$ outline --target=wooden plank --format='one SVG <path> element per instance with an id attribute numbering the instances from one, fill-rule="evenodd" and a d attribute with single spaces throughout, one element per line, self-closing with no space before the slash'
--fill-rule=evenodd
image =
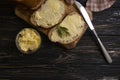
<path id="1" fill-rule="evenodd" d="M 42 45 L 40 49 L 36 53 L 29 55 L 25 55 L 19 52 L 16 47 L 15 42 L 15 38 L 17 33 L 22 29 L 26 27 L 33 27 L 31 26 L 14 15 L 14 10 L 15 4 L 10 1 L 12 0 L 2 0 L 0 3 L 0 55 L 0 79 L 3 80 L 16 80 L 16 79 L 20 80 L 27 79 L 31 80 L 34 78 L 38 79 L 38 80 L 42 79 L 51 80 L 93 80 L 102 79 L 106 78 L 107 80 L 114 79 L 119 80 L 120 75 L 120 22 L 120 0 L 116 0 L 116 3 L 110 8 L 104 11 L 97 13 L 93 13 L 94 17 L 93 23 L 94 23 L 97 32 L 106 48 L 112 57 L 113 61 L 113 63 L 111 64 L 107 64 L 102 55 L 102 53 L 99 48 L 95 39 L 89 29 L 87 31 L 78 44 L 76 48 L 69 50 L 67 50 L 59 46 L 58 44 L 52 43 L 48 40 L 46 36 L 40 33 L 42 37 Z"/>
<path id="2" fill-rule="evenodd" d="M 2 49 L 0 52 L 1 53 L 0 58 L 0 62 L 4 61 L 5 59 L 4 65 L 5 64 L 21 65 L 22 64 L 26 66 L 28 63 L 29 65 L 32 64 L 49 63 L 59 63 L 59 59 L 61 64 L 63 61 L 64 63 L 64 59 L 65 59 L 67 63 L 67 59 L 72 58 L 73 58 L 71 62 L 68 63 L 76 62 L 78 58 L 78 61 L 81 61 L 85 63 L 97 63 L 97 60 L 99 63 L 103 63 L 104 62 L 104 58 L 103 60 L 101 53 L 102 54 L 102 52 L 100 52 L 100 50 L 97 44 L 94 40 L 94 39 L 87 36 L 84 37 L 82 39 L 77 46 L 77 47 L 71 50 L 66 50 L 62 48 L 54 43 L 52 43 L 49 41 L 48 40 L 44 41 L 43 40 L 42 46 L 38 52 L 32 55 L 22 55 L 17 49 L 15 45 L 14 40 L 10 41 L 12 40 L 2 40 L 0 44 L 0 46 Z M 100 36 L 102 40 L 108 51 L 115 60 L 116 61 L 120 56 L 119 57 L 120 52 L 120 48 L 119 50 L 120 44 L 117 42 L 120 41 L 120 36 L 118 39 L 118 36 Z M 83 60 L 81 60 L 79 59 L 83 59 Z M 86 60 L 84 60 L 84 59 L 88 59 Z M 46 45 L 48 46 L 45 46 Z"/>

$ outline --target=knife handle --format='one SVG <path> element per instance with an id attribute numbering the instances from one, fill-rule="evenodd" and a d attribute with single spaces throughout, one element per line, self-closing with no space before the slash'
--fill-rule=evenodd
<path id="1" fill-rule="evenodd" d="M 94 28 L 93 30 L 92 30 L 98 41 L 103 52 L 104 56 L 108 63 L 112 63 L 112 59 L 110 55 L 104 46 L 97 34 Z"/>

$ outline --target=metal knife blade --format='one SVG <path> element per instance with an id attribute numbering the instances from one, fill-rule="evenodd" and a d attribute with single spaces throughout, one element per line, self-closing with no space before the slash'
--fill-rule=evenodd
<path id="1" fill-rule="evenodd" d="M 82 5 L 83 4 L 81 4 L 77 1 L 75 0 L 75 4 L 77 8 L 78 8 L 84 19 L 88 25 L 91 30 L 94 34 L 97 39 L 100 46 L 103 52 L 104 56 L 108 63 L 112 63 L 112 58 L 111 57 L 102 43 L 102 42 L 98 36 L 92 23 L 88 14 L 86 10 Z"/>
<path id="2" fill-rule="evenodd" d="M 81 13 L 85 20 L 89 26 L 92 31 L 94 29 L 93 24 L 92 24 L 88 14 L 86 10 L 82 5 L 83 4 L 81 4 L 77 1 L 75 1 L 75 4 Z"/>

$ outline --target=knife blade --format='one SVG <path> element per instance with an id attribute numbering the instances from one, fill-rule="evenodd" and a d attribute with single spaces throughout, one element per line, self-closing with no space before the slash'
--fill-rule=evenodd
<path id="1" fill-rule="evenodd" d="M 86 10 L 82 4 L 75 0 L 75 4 L 78 9 L 82 15 L 84 19 L 88 25 L 91 30 L 94 34 L 97 39 L 98 42 L 100 46 L 102 51 L 103 51 L 104 56 L 108 63 L 112 63 L 112 59 L 110 55 L 104 46 L 102 42 L 98 36 L 96 31 L 92 23 L 88 14 Z"/>

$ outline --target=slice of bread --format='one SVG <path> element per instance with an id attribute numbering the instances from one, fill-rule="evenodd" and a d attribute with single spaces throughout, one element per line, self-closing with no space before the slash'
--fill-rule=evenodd
<path id="1" fill-rule="evenodd" d="M 40 26 L 44 28 L 50 28 L 59 23 L 63 18 L 65 14 L 66 9 L 65 11 L 66 8 L 65 3 L 61 0 L 48 0 L 42 5 L 41 6 L 37 11 L 35 11 L 32 15 L 31 21 L 33 25 L 34 24 L 36 26 Z"/>
<path id="2" fill-rule="evenodd" d="M 80 37 L 84 32 L 87 27 L 86 28 L 85 23 L 82 17 L 76 12 L 73 12 L 71 13 L 65 17 L 65 19 L 58 25 L 54 28 L 50 30 L 49 35 L 50 36 L 48 36 L 51 41 L 56 42 L 63 44 L 67 44 L 71 43 Z"/>
<path id="3" fill-rule="evenodd" d="M 81 15 L 75 6 L 76 5 L 68 5 L 63 1 L 65 0 L 55 0 L 58 1 L 57 3 L 59 4 L 59 1 L 63 2 L 61 3 L 64 4 L 65 7 L 64 7 L 65 12 L 63 11 L 64 12 L 60 18 L 55 21 L 56 19 L 57 18 L 51 18 L 53 17 L 48 18 L 50 19 L 56 22 L 53 23 L 55 24 L 53 25 L 52 22 L 50 22 L 50 24 L 52 24 L 52 26 L 47 27 L 44 25 L 39 25 L 41 26 L 36 25 L 36 23 L 32 21 L 35 20 L 36 20 L 33 15 L 35 15 L 35 14 L 37 11 L 41 13 L 43 13 L 40 11 L 42 8 L 42 6 L 38 9 L 35 11 L 30 9 L 26 7 L 21 5 L 16 7 L 15 12 L 16 15 L 27 22 L 32 25 L 40 31 L 42 32 L 49 37 L 49 38 L 52 42 L 56 42 L 60 44 L 66 48 L 69 49 L 74 48 L 77 44 L 79 40 L 80 40 L 87 28 L 87 26 Z M 60 35 L 56 32 L 59 30 L 56 30 L 62 27 L 67 33 L 67 36 L 66 33 L 62 32 L 63 34 L 61 38 Z M 45 7 L 46 2 L 49 1 L 56 1 L 54 0 L 45 0 L 47 1 L 43 4 Z M 46 12 L 46 15 L 47 13 L 50 17 L 51 16 L 50 14 L 54 14 L 50 12 Z M 90 11 L 88 11 L 91 17 L 92 17 L 92 15 Z M 40 24 L 42 24 L 40 20 L 39 23 Z M 55 15 L 55 17 L 58 15 L 59 14 Z M 40 18 L 43 17 L 42 15 Z M 42 10 L 44 11 L 46 9 Z M 49 7 L 48 9 L 50 9 Z M 47 19 L 46 17 L 43 18 L 46 18 Z M 47 25 L 47 22 L 46 23 Z M 44 28 L 45 27 L 47 28 Z"/>

